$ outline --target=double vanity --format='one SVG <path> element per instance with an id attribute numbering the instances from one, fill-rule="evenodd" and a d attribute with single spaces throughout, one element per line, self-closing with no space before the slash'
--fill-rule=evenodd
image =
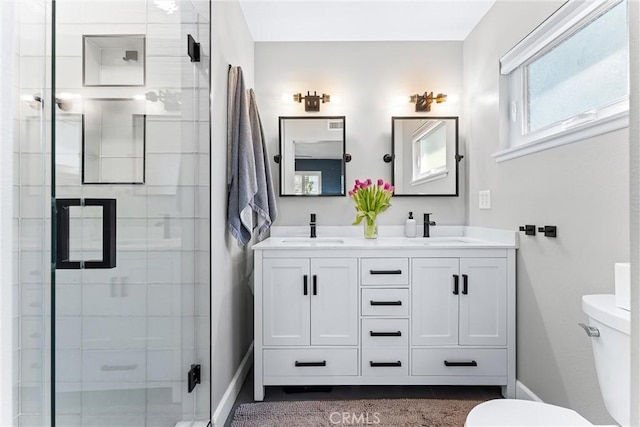
<path id="1" fill-rule="evenodd" d="M 303 227 L 274 227 L 270 238 L 254 246 L 255 338 L 255 401 L 264 400 L 264 386 L 367 385 L 500 385 L 506 397 L 515 398 L 516 299 L 515 290 L 515 254 L 518 236 L 515 232 L 469 227 L 437 227 L 438 234 L 430 238 L 404 238 L 392 228 L 377 239 L 370 240 L 355 236 L 360 227 L 334 227 L 331 233 L 319 229 L 317 238 L 299 237 L 305 235 Z"/>

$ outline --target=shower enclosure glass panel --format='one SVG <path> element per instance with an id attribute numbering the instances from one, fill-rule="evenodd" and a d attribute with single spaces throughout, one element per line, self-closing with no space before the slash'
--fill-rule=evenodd
<path id="1" fill-rule="evenodd" d="M 209 242 L 209 6 L 207 1 L 101 1 L 57 0 L 54 62 L 57 105 L 55 112 L 55 195 L 59 206 L 56 223 L 58 266 L 55 279 L 55 418 L 57 426 L 174 426 L 179 420 L 210 419 Z M 100 37 L 102 49 L 91 49 L 91 61 L 102 65 L 95 78 L 109 85 L 87 84 L 84 65 L 87 59 L 86 36 Z M 201 62 L 191 62 L 187 53 L 187 34 L 201 43 Z M 146 74 L 135 86 L 111 77 L 124 75 L 127 68 Z M 193 365 L 200 365 L 201 379 L 191 393 L 187 374 Z M 132 43 L 117 46 L 129 34 L 145 45 Z M 90 138 L 93 151 L 86 150 Z"/>

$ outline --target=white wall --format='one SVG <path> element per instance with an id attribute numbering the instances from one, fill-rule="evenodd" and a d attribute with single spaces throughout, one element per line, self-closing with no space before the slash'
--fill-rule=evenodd
<path id="1" fill-rule="evenodd" d="M 247 89 L 252 87 L 254 80 L 254 46 L 238 1 L 212 1 L 212 55 L 211 62 L 212 84 L 211 117 L 212 133 L 211 138 L 212 210 L 211 214 L 212 260 L 212 296 L 211 301 L 212 323 L 212 411 L 216 410 L 227 387 L 252 341 L 253 335 L 253 297 L 248 286 L 249 259 L 250 249 L 241 250 L 227 230 L 227 187 L 226 182 L 227 142 L 227 78 L 229 65 L 242 66 Z"/>
<path id="2" fill-rule="evenodd" d="M 518 304 L 518 357 L 517 376 L 520 381 L 546 402 L 572 408 L 594 423 L 612 423 L 603 403 L 596 378 L 590 340 L 576 323 L 587 320 L 581 309 L 582 294 L 613 293 L 613 263 L 629 261 L 629 148 L 627 130 L 619 131 L 498 164 L 490 155 L 500 148 L 500 112 L 507 109 L 496 101 L 502 89 L 498 68 L 500 57 L 557 8 L 563 2 L 512 2 L 499 0 L 464 42 L 464 82 L 467 142 L 468 192 L 468 225 L 512 229 L 524 224 L 553 225 L 558 226 L 558 237 L 554 239 L 539 235 L 532 237 L 522 235 L 517 258 Z M 491 189 L 492 210 L 478 210 L 478 190 Z"/>
<path id="3" fill-rule="evenodd" d="M 305 116 L 346 115 L 346 151 L 354 157 L 346 166 L 345 185 L 349 190 L 356 179 L 391 179 L 391 164 L 382 162 L 383 155 L 391 152 L 391 116 L 417 115 L 408 100 L 410 95 L 427 91 L 442 92 L 449 94 L 449 102 L 434 106 L 429 116 L 461 116 L 461 102 L 456 101 L 462 94 L 462 42 L 258 42 L 255 47 L 256 95 L 261 114 L 270 157 L 279 152 L 278 133 L 278 116 Z M 275 225 L 304 225 L 309 223 L 309 212 L 317 213 L 318 225 L 350 225 L 355 217 L 354 203 L 348 196 L 325 198 L 278 198 L 279 215 Z M 461 197 L 417 198 L 396 196 L 391 200 L 392 207 L 377 218 L 380 225 L 403 225 L 409 211 L 413 211 L 418 219 L 422 212 L 433 212 L 432 218 L 439 224 L 462 224 L 464 219 L 464 185 L 460 186 Z M 320 113 L 305 113 L 303 104 L 291 102 L 293 93 L 308 91 L 331 94 L 332 102 L 321 105 Z M 272 162 L 275 188 L 279 188 L 277 164 Z M 464 171 L 460 181 L 464 183 Z M 282 94 L 289 94 L 284 100 Z"/>

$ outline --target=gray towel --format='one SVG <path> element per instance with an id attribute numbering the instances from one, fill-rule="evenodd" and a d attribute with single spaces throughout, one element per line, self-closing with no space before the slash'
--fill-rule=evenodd
<path id="1" fill-rule="evenodd" d="M 228 139 L 229 150 L 228 157 L 228 180 L 229 188 L 228 211 L 229 230 L 242 247 L 250 241 L 254 227 L 253 222 L 254 211 L 258 219 L 257 224 L 259 239 L 264 238 L 277 213 L 267 153 L 264 141 L 262 127 L 253 92 L 246 93 L 241 67 L 234 67 L 229 70 Z"/>
<path id="2" fill-rule="evenodd" d="M 253 199 L 250 204 L 258 216 L 258 239 L 261 240 L 265 238 L 271 225 L 275 221 L 277 214 L 276 203 L 274 194 L 268 155 L 266 148 L 262 126 L 253 89 L 249 89 L 249 117 L 252 131 L 257 189 Z"/>
<path id="3" fill-rule="evenodd" d="M 250 241 L 252 232 L 252 211 L 250 203 L 258 189 L 255 167 L 255 163 L 248 103 L 241 67 L 234 67 L 229 70 L 228 138 L 228 142 L 231 148 L 228 177 L 230 181 L 229 185 L 228 212 L 229 230 L 242 247 Z"/>

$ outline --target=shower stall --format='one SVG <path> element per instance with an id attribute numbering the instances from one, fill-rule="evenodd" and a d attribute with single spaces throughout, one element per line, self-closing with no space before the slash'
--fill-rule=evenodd
<path id="1" fill-rule="evenodd" d="M 200 0 L 22 0 L 13 2 L 14 73 L 13 212 L 12 322 L 13 402 L 13 426 L 173 426 L 181 420 L 210 420 L 210 102 L 210 4 Z"/>

